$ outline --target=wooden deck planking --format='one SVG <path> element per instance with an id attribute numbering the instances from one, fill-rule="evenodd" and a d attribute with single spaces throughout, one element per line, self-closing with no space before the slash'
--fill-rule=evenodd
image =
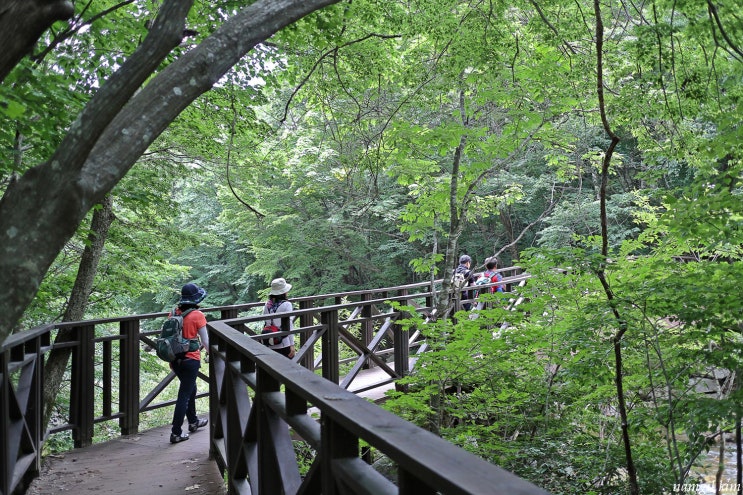
<path id="1" fill-rule="evenodd" d="M 209 459 L 209 432 L 208 427 L 191 434 L 188 441 L 172 444 L 169 441 L 171 427 L 168 425 L 83 448 L 45 457 L 41 476 L 34 480 L 27 491 L 26 495 L 53 495 L 63 493 L 107 495 L 134 495 L 152 493 L 160 495 L 221 495 L 227 492 L 215 460 Z"/>
<path id="2" fill-rule="evenodd" d="M 169 444 L 170 424 L 84 448 L 45 457 L 41 475 L 28 488 L 25 495 L 53 495 L 63 493 L 94 493 L 98 495 L 135 495 L 152 492 L 162 495 L 225 495 L 227 491 L 215 461 L 209 458 L 209 426 L 190 435 L 189 441 Z M 353 382 L 351 392 L 362 389 L 385 380 L 389 375 L 380 367 L 361 370 Z M 361 392 L 357 395 L 376 402 L 384 398 L 386 390 L 395 389 L 393 382 Z"/>

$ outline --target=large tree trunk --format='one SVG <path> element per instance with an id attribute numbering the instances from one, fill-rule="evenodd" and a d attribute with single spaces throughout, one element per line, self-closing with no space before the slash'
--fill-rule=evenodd
<path id="1" fill-rule="evenodd" d="M 81 258 L 78 271 L 64 316 L 62 321 L 79 321 L 83 319 L 99 263 L 102 256 L 105 243 L 110 227 L 115 218 L 113 211 L 113 202 L 111 196 L 107 194 L 102 204 L 102 208 L 95 210 L 91 222 L 91 231 L 88 237 L 88 241 Z M 50 353 L 44 368 L 45 377 L 43 394 L 45 407 L 43 424 L 48 424 L 66 371 L 72 348 L 54 348 Z M 63 329 L 58 332 L 55 343 L 69 342 L 72 338 L 71 330 Z"/>
<path id="2" fill-rule="evenodd" d="M 169 52 L 181 42 L 187 15 L 193 0 L 164 0 L 157 18 L 143 43 L 88 103 L 50 159 L 31 169 L 9 186 L 0 202 L 0 286 L 6 291 L 0 301 L 0 342 L 14 329 L 27 306 L 36 294 L 40 283 L 54 259 L 76 230 L 91 207 L 101 201 L 168 125 L 196 98 L 207 91 L 249 51 L 284 27 L 309 14 L 339 0 L 260 0 L 248 6 L 226 22 L 197 47 L 184 54 L 153 78 L 155 72 Z M 0 33 L 9 21 L 0 18 Z"/>
<path id="3" fill-rule="evenodd" d="M 55 21 L 69 19 L 74 13 L 73 3 L 68 0 L 1 0 L 0 5 L 0 48 L 0 82 L 2 82 L 23 57 L 30 53 L 39 38 Z"/>
<path id="4" fill-rule="evenodd" d="M 455 151 L 451 182 L 450 185 L 450 219 L 449 232 L 446 245 L 444 262 L 445 270 L 442 277 L 442 297 L 438 298 L 434 319 L 448 319 L 454 310 L 458 299 L 459 294 L 453 294 L 451 285 L 452 269 L 457 266 L 458 258 L 458 241 L 463 231 L 465 214 L 459 215 L 457 195 L 459 167 L 461 162 L 461 157 L 466 138 L 464 136 L 460 139 L 460 143 Z"/>

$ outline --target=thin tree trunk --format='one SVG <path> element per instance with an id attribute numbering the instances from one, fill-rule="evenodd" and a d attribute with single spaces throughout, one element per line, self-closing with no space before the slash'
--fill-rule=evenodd
<path id="1" fill-rule="evenodd" d="M 437 278 L 436 275 L 435 266 L 432 264 L 429 275 L 429 280 L 431 284 L 431 290 L 433 295 L 432 302 L 432 306 L 435 308 L 439 307 L 439 302 L 441 295 L 434 290 L 434 282 Z M 433 232 L 433 244 L 431 252 L 433 258 L 438 252 L 439 247 L 438 240 L 437 228 L 438 220 L 438 215 L 434 211 Z"/>
<path id="2" fill-rule="evenodd" d="M 609 305 L 618 325 L 618 329 L 612 340 L 615 359 L 615 382 L 620 420 L 626 460 L 629 485 L 631 495 L 640 495 L 639 486 L 636 469 L 633 459 L 629 431 L 629 425 L 625 394 L 623 388 L 623 377 L 622 340 L 628 328 L 627 321 L 621 317 L 616 304 L 616 300 L 606 277 L 603 266 L 597 270 L 597 275 L 605 292 Z M 609 168 L 614 150 L 619 141 L 619 137 L 613 132 L 607 118 L 603 87 L 603 24 L 599 0 L 594 0 L 594 10 L 596 22 L 597 92 L 600 114 L 604 130 L 612 140 L 603 157 L 600 190 L 600 210 L 601 218 L 602 254 L 604 259 L 608 258 L 608 225 L 606 209 L 608 176 Z"/>
<path id="3" fill-rule="evenodd" d="M 508 238 L 509 244 L 508 244 L 511 257 L 512 260 L 519 260 L 519 255 L 516 236 L 514 232 L 513 224 L 511 220 L 510 211 L 509 213 L 510 208 L 507 207 L 499 210 L 499 215 L 501 223 L 505 230 Z"/>
<path id="4" fill-rule="evenodd" d="M 737 495 L 743 495 L 743 454 L 741 432 L 741 420 L 740 413 L 738 413 L 735 424 L 736 446 L 736 467 L 737 473 L 736 477 L 737 489 Z"/>
<path id="5" fill-rule="evenodd" d="M 454 163 L 450 189 L 451 193 L 450 202 L 451 217 L 445 255 L 445 271 L 442 278 L 442 292 L 444 296 L 439 301 L 439 305 L 437 309 L 437 314 L 443 315 L 444 320 L 448 318 L 455 308 L 457 297 L 448 297 L 451 291 L 451 274 L 449 270 L 456 266 L 458 255 L 458 241 L 464 227 L 464 207 L 462 211 L 462 216 L 459 215 L 457 209 L 457 193 L 459 166 L 466 139 L 463 135 L 460 139 L 460 143 L 455 152 Z"/>
<path id="6" fill-rule="evenodd" d="M 720 490 L 725 468 L 725 436 L 724 432 L 720 432 L 720 440 L 718 452 L 718 465 L 715 478 L 715 491 L 716 495 L 720 495 Z"/>
<path id="7" fill-rule="evenodd" d="M 450 221 L 445 254 L 445 271 L 443 275 L 442 290 L 443 296 L 439 301 L 436 313 L 446 320 L 455 308 L 455 299 L 449 296 L 451 289 L 451 275 L 448 271 L 456 266 L 458 242 L 464 228 L 464 222 L 466 217 L 467 201 L 463 201 L 460 212 L 458 199 L 459 175 L 462 155 L 466 141 L 466 135 L 462 135 L 454 154 L 449 193 Z M 464 126 L 467 122 L 464 100 L 464 92 L 460 91 L 459 97 L 460 113 Z"/>
<path id="8" fill-rule="evenodd" d="M 91 231 L 88 237 L 89 242 L 84 249 L 80 262 L 78 271 L 67 307 L 63 317 L 63 321 L 78 321 L 83 319 L 88 302 L 99 263 L 102 256 L 105 243 L 110 227 L 115 217 L 113 213 L 113 202 L 111 196 L 107 195 L 104 199 L 101 208 L 95 210 L 91 222 Z M 44 370 L 45 377 L 43 394 L 45 407 L 43 424 L 47 425 L 51 417 L 65 374 L 72 349 L 68 348 L 56 348 L 51 351 L 46 362 Z M 58 332 L 55 343 L 69 342 L 72 338 L 71 330 L 63 329 Z"/>

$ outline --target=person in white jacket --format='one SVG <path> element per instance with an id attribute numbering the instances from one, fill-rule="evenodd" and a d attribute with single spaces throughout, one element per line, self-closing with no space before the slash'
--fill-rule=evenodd
<path id="1" fill-rule="evenodd" d="M 263 314 L 275 314 L 292 311 L 293 309 L 292 303 L 288 300 L 287 295 L 292 286 L 283 278 L 277 278 L 272 281 L 268 300 L 263 309 Z M 283 355 L 289 358 L 294 358 L 295 352 L 294 335 L 286 335 L 277 343 L 272 345 L 266 339 L 263 343 L 268 343 L 270 348 Z M 273 325 L 281 329 L 281 317 L 266 320 L 266 325 Z M 290 325 L 289 330 L 294 330 L 293 321 L 290 320 Z"/>

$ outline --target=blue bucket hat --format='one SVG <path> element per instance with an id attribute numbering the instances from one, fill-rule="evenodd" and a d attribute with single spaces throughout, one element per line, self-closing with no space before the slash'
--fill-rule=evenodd
<path id="1" fill-rule="evenodd" d="M 206 296 L 206 290 L 197 286 L 197 284 L 189 283 L 184 285 L 181 292 L 181 298 L 178 304 L 199 304 Z"/>

